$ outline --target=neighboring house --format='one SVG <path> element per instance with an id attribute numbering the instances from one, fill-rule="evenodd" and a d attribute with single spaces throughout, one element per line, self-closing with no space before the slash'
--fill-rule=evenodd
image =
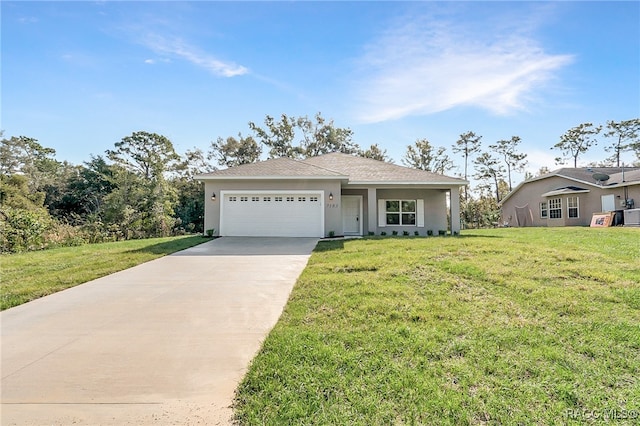
<path id="1" fill-rule="evenodd" d="M 467 184 L 464 180 L 366 158 L 339 153 L 331 153 L 302 160 L 279 158 L 229 168 L 197 176 L 205 184 L 205 207 L 204 230 L 214 229 L 218 236 L 284 236 L 317 237 L 376 234 L 408 231 L 412 236 L 416 230 L 423 236 L 430 230 L 437 234 L 441 229 L 456 233 L 460 230 L 459 219 L 448 225 L 448 217 L 459 218 L 460 207 L 459 188 Z"/>
<path id="2" fill-rule="evenodd" d="M 501 204 L 503 224 L 510 226 L 589 226 L 593 213 L 606 212 L 618 212 L 614 219 L 614 225 L 620 224 L 624 215 L 621 211 L 640 206 L 640 168 L 598 167 L 589 168 L 562 168 L 541 176 L 522 182 L 502 200 Z"/>

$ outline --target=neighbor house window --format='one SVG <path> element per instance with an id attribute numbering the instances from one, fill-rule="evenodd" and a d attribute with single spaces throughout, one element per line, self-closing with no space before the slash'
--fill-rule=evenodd
<path id="1" fill-rule="evenodd" d="M 279 196 L 276 196 L 275 199 L 276 202 L 280 202 L 283 201 L 283 197 Z"/>
<path id="2" fill-rule="evenodd" d="M 259 197 L 254 196 L 253 198 L 252 196 L 252 200 L 253 202 L 257 202 L 259 201 Z"/>
<path id="3" fill-rule="evenodd" d="M 272 201 L 271 200 L 271 197 L 263 197 L 263 201 L 268 202 Z"/>
<path id="4" fill-rule="evenodd" d="M 567 200 L 568 217 L 571 218 L 579 218 L 579 201 L 577 196 L 573 196 L 575 197 L 568 197 Z"/>
<path id="5" fill-rule="evenodd" d="M 416 225 L 416 200 L 386 200 L 386 225 Z"/>
<path id="6" fill-rule="evenodd" d="M 292 202 L 294 201 L 294 197 L 286 197 L 286 201 L 288 202 Z"/>
<path id="7" fill-rule="evenodd" d="M 562 199 L 560 198 L 549 199 L 549 217 L 552 219 L 558 219 L 562 218 Z"/>
<path id="8" fill-rule="evenodd" d="M 241 198 L 240 196 L 240 201 L 243 202 L 244 202 L 248 201 L 248 197 L 244 196 L 242 196 Z"/>
<path id="9" fill-rule="evenodd" d="M 540 203 L 540 217 L 544 219 L 548 218 L 548 210 L 547 203 L 546 201 Z"/>
<path id="10" fill-rule="evenodd" d="M 304 202 L 306 201 L 306 197 L 298 197 L 298 201 L 300 202 Z"/>
<path id="11" fill-rule="evenodd" d="M 316 202 L 318 201 L 318 197 L 312 196 L 311 198 L 310 196 L 310 201 L 312 202 Z"/>

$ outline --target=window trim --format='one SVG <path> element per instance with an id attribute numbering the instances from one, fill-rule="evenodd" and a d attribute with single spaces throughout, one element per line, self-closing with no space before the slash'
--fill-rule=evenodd
<path id="1" fill-rule="evenodd" d="M 540 210 L 539 212 L 541 220 L 542 219 L 547 219 L 549 218 L 548 209 L 548 203 L 547 201 L 543 201 L 539 203 Z"/>
<path id="2" fill-rule="evenodd" d="M 555 197 L 557 198 L 552 198 L 548 200 L 548 209 L 549 219 L 562 219 L 562 197 Z"/>
<path id="3" fill-rule="evenodd" d="M 567 218 L 570 219 L 580 219 L 579 198 L 578 196 L 570 196 L 568 197 L 567 198 Z M 572 206 L 571 203 L 572 200 L 575 200 L 575 206 Z M 575 210 L 575 216 L 572 216 L 571 213 L 572 210 Z"/>
<path id="4" fill-rule="evenodd" d="M 385 209 L 384 214 L 386 226 L 406 226 L 417 227 L 418 221 L 418 204 L 417 199 L 385 199 Z M 387 210 L 387 204 L 390 202 L 398 202 L 398 212 L 393 211 L 391 212 Z M 397 214 L 399 219 L 399 223 L 395 224 L 388 222 L 388 214 Z M 414 211 L 403 211 L 402 204 L 407 202 L 412 202 L 414 207 Z M 413 219 L 414 219 L 412 224 L 408 223 L 407 224 L 403 223 L 403 216 L 406 214 L 413 214 Z"/>

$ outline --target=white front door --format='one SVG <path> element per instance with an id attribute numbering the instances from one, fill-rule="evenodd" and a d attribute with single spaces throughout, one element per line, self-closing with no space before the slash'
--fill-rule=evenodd
<path id="1" fill-rule="evenodd" d="M 362 235 L 362 196 L 346 196 L 344 195 L 341 197 L 342 203 L 343 235 Z"/>
<path id="2" fill-rule="evenodd" d="M 608 212 L 616 210 L 615 203 L 615 199 L 614 194 L 611 194 L 607 195 L 603 195 L 601 196 L 602 204 L 602 212 Z"/>

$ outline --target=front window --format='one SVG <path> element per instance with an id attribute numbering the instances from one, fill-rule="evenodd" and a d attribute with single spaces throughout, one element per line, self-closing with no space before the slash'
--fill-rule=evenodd
<path id="1" fill-rule="evenodd" d="M 568 217 L 571 218 L 579 218 L 579 203 L 578 198 L 579 197 L 576 196 L 572 197 L 568 197 L 567 200 Z"/>
<path id="2" fill-rule="evenodd" d="M 552 219 L 561 219 L 562 217 L 562 199 L 560 198 L 549 199 L 549 217 Z"/>
<path id="3" fill-rule="evenodd" d="M 416 226 L 416 200 L 386 200 L 386 225 L 395 225 Z"/>
<path id="4" fill-rule="evenodd" d="M 544 219 L 548 218 L 548 212 L 547 203 L 546 201 L 540 203 L 540 216 L 543 220 Z"/>

